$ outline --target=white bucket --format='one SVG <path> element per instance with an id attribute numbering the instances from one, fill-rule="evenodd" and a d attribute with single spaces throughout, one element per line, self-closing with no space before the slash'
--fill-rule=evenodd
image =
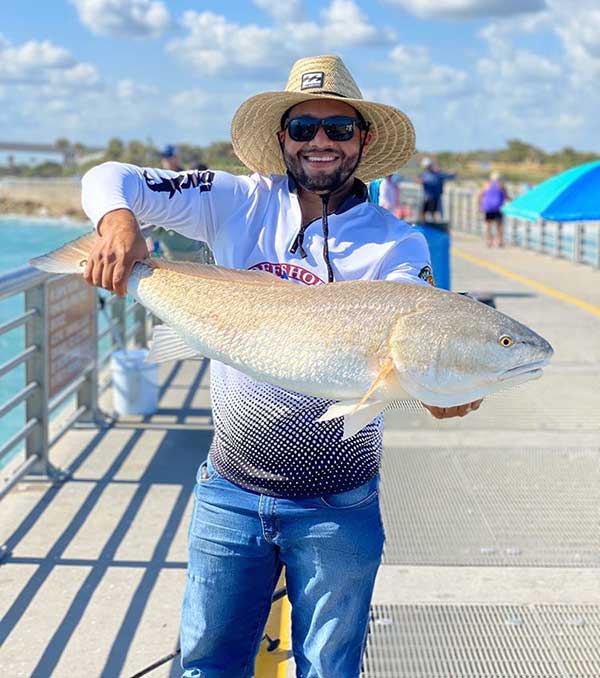
<path id="1" fill-rule="evenodd" d="M 111 354 L 111 365 L 113 388 L 113 404 L 115 412 L 120 415 L 151 415 L 157 410 L 159 390 L 158 383 L 158 363 L 144 362 L 149 350 L 146 349 L 116 350 Z"/>

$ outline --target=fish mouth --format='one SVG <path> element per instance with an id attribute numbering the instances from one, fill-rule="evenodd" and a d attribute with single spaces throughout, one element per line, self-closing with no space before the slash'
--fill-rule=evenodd
<path id="1" fill-rule="evenodd" d="M 547 366 L 550 361 L 548 357 L 544 359 L 538 360 L 523 364 L 505 371 L 499 376 L 499 381 L 506 381 L 527 375 L 532 379 L 541 375 L 543 368 Z"/>

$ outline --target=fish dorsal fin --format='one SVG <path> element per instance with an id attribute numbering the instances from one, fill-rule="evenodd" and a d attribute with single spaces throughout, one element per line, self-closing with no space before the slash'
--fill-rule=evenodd
<path id="1" fill-rule="evenodd" d="M 210 264 L 182 261 L 169 261 L 159 258 L 152 258 L 145 262 L 153 268 L 173 271 L 179 273 L 208 280 L 239 282 L 249 284 L 271 286 L 281 284 L 293 284 L 288 281 L 282 279 L 266 271 L 233 269 Z"/>
<path id="2" fill-rule="evenodd" d="M 342 441 L 351 437 L 361 430 L 375 418 L 379 413 L 383 411 L 386 405 L 385 401 L 368 401 L 364 402 L 357 399 L 352 399 L 333 403 L 321 417 L 317 421 L 322 422 L 331 420 L 339 417 L 343 417 L 343 432 Z"/>
<path id="3" fill-rule="evenodd" d="M 96 231 L 91 232 L 79 237 L 44 255 L 29 260 L 30 265 L 41 270 L 52 273 L 76 273 L 83 274 L 86 266 L 89 254 L 99 237 Z M 154 226 L 145 226 L 140 229 L 143 236 L 146 238 L 155 227 Z"/>
<path id="4" fill-rule="evenodd" d="M 152 341 L 150 350 L 146 358 L 146 362 L 153 362 L 157 363 L 199 357 L 201 357 L 197 350 L 191 347 L 169 326 L 164 324 L 155 326 L 153 330 Z"/>
<path id="5" fill-rule="evenodd" d="M 44 255 L 29 260 L 30 265 L 41 270 L 52 273 L 78 273 L 83 274 L 89 253 L 99 236 L 98 236 L 94 230 Z"/>

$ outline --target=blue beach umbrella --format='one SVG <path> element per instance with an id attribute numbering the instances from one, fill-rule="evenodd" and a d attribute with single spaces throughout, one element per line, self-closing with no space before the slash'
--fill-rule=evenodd
<path id="1" fill-rule="evenodd" d="M 508 216 L 534 221 L 540 218 L 545 220 L 561 222 L 588 221 L 600 220 L 600 161 L 595 161 L 574 167 L 548 179 L 504 206 L 501 211 Z"/>

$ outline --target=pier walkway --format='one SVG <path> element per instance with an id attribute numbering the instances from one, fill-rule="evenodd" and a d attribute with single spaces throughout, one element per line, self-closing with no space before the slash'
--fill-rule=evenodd
<path id="1" fill-rule="evenodd" d="M 427 414 L 388 413 L 381 490 L 386 536 L 384 560 L 377 580 L 364 669 L 364 678 L 592 678 L 600 677 L 600 272 L 590 267 L 511 247 L 490 251 L 473 235 L 454 233 L 452 262 L 454 290 L 492 293 L 498 308 L 542 333 L 555 347 L 554 361 L 541 380 L 487 399 L 479 411 L 464 418 L 438 422 Z M 29 477 L 17 484 L 1 503 L 0 540 L 9 550 L 0 568 L 0 665 L 4 676 L 128 678 L 175 649 L 186 562 L 186 533 L 196 467 L 206 455 L 212 429 L 206 362 L 190 361 L 162 366 L 160 410 L 152 417 L 124 417 L 107 429 L 77 428 L 68 432 L 53 452 L 53 463 L 70 472 L 70 478 L 58 487 Z M 280 646 L 271 653 L 261 652 L 256 678 L 290 677 L 288 607 L 284 599 L 269 622 L 268 635 L 280 638 Z M 147 674 L 153 678 L 179 676 L 176 659 Z"/>

